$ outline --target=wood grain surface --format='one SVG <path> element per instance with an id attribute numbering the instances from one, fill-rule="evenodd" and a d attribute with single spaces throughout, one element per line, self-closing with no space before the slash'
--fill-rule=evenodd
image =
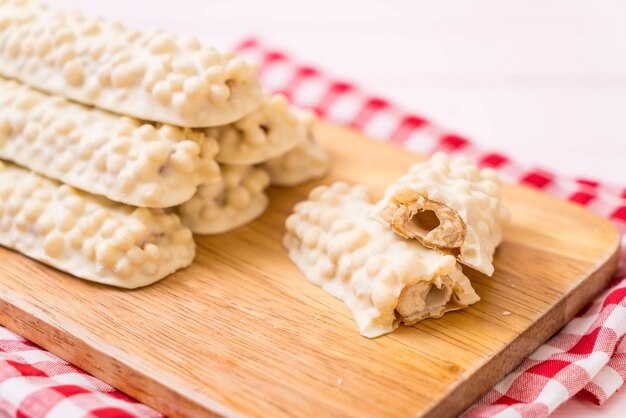
<path id="1" fill-rule="evenodd" d="M 506 186 L 504 195 L 514 218 L 496 255 L 496 273 L 491 279 L 467 270 L 482 300 L 466 310 L 398 330 L 392 334 L 372 340 L 361 337 L 345 305 L 308 282 L 288 258 L 281 244 L 284 220 L 296 202 L 305 198 L 312 186 L 339 180 L 369 185 L 375 197 L 419 158 L 391 145 L 367 140 L 353 132 L 322 123 L 316 127 L 320 142 L 332 152 L 335 166 L 327 179 L 295 189 L 271 189 L 271 207 L 259 221 L 232 233 L 199 239 L 196 264 L 152 286 L 134 291 L 124 291 L 76 279 L 9 251 L 0 248 L 0 323 L 162 412 L 172 416 L 249 416 L 444 417 L 457 415 L 567 321 L 608 282 L 617 262 L 618 234 L 609 222 L 579 207 L 519 186 Z"/>

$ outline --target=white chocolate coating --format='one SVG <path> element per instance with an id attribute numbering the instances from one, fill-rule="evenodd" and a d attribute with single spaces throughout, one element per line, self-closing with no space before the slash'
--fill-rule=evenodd
<path id="1" fill-rule="evenodd" d="M 10 78 L 15 78 L 34 87 L 118 113 L 145 120 L 171 124 L 184 127 L 206 127 L 226 124 L 239 119 L 259 106 L 264 98 L 252 66 L 230 53 L 220 53 L 212 48 L 204 48 L 194 39 L 179 39 L 162 32 L 141 33 L 128 29 L 117 23 L 83 17 L 73 12 L 51 10 L 36 0 L 3 0 L 0 5 L 0 74 Z"/>
<path id="2" fill-rule="evenodd" d="M 283 154 L 292 149 L 307 136 L 312 122 L 311 116 L 306 113 L 300 114 L 289 108 L 286 98 L 281 95 L 267 96 L 261 107 L 236 122 L 224 126 L 209 128 L 206 131 L 207 136 L 215 138 L 219 142 L 220 149 L 216 158 L 219 163 L 234 165 L 250 165 L 260 163 Z"/>
<path id="3" fill-rule="evenodd" d="M 406 322 L 411 323 L 429 317 L 438 317 L 447 311 L 461 308 L 479 300 L 468 280 L 457 266 L 455 258 L 424 247 L 417 241 L 407 241 L 370 217 L 373 208 L 367 191 L 361 186 L 351 187 L 339 181 L 331 186 L 319 186 L 310 193 L 308 201 L 298 203 L 286 222 L 287 233 L 283 241 L 291 258 L 310 281 L 344 302 L 353 314 L 362 335 L 372 338 L 392 331 L 398 327 L 401 317 L 399 309 L 408 312 L 425 309 L 431 302 L 427 295 L 433 289 L 432 295 L 440 299 L 446 291 L 448 300 L 438 300 L 439 309 L 414 317 L 402 317 Z M 449 287 L 443 288 L 444 278 Z M 406 300 L 399 306 L 402 297 Z"/>
<path id="4" fill-rule="evenodd" d="M 262 169 L 250 166 L 222 166 L 222 180 L 216 183 L 201 185 L 192 199 L 174 209 L 180 215 L 182 222 L 196 234 L 207 235 L 224 233 L 237 228 L 251 222 L 263 214 L 269 203 L 269 199 L 264 190 L 269 186 L 269 175 Z"/>
<path id="5" fill-rule="evenodd" d="M 219 167 L 214 158 L 218 150 L 217 141 L 204 136 L 202 132 L 165 125 L 158 126 L 115 115 L 108 112 L 70 102 L 58 96 L 50 96 L 13 81 L 0 78 L 0 157 L 85 191 L 105 196 L 114 201 L 141 207 L 172 207 L 190 199 L 200 184 L 220 181 Z"/>
<path id="6" fill-rule="evenodd" d="M 280 156 L 272 159 L 260 165 L 269 173 L 272 186 L 293 187 L 321 178 L 327 174 L 330 168 L 331 160 L 325 149 L 318 145 L 312 136 L 310 136 L 299 143 L 295 148 Z"/>
<path id="7" fill-rule="evenodd" d="M 384 198 L 377 204 L 373 217 L 407 238 L 418 238 L 425 245 L 445 251 L 456 252 L 460 262 L 485 274 L 491 276 L 494 270 L 492 262 L 495 250 L 503 239 L 503 224 L 509 219 L 509 212 L 503 205 L 501 200 L 500 183 L 496 173 L 491 169 L 480 170 L 468 160 L 463 158 L 451 159 L 447 154 L 437 153 L 428 161 L 413 165 L 408 173 L 400 178 L 397 183 L 388 187 Z M 412 206 L 430 210 L 437 215 L 439 224 L 435 226 L 436 222 L 426 227 L 411 222 L 415 214 L 405 209 Z M 390 219 L 394 213 L 404 217 L 403 224 Z M 438 244 L 452 237 L 452 244 L 447 248 Z"/>
<path id="8" fill-rule="evenodd" d="M 183 227 L 178 216 L 157 210 L 127 206 L 85 193 L 7 163 L 0 162 L 0 245 L 14 249 L 27 256 L 83 279 L 124 288 L 135 288 L 151 284 L 182 268 L 190 265 L 195 255 L 195 245 L 191 231 Z"/>

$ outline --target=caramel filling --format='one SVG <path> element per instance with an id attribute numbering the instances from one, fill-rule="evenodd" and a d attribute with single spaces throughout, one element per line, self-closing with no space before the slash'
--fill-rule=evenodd
<path id="1" fill-rule="evenodd" d="M 388 206 L 382 215 L 385 220 L 390 223 L 391 228 L 397 233 L 407 238 L 418 239 L 424 246 L 442 251 L 446 253 L 457 255 L 465 237 L 466 228 L 465 224 L 458 213 L 452 209 L 442 204 L 423 197 L 406 203 L 397 202 L 393 205 Z"/>
<path id="2" fill-rule="evenodd" d="M 439 318 L 448 311 L 461 309 L 467 306 L 459 301 L 459 297 L 454 290 L 454 280 L 450 276 L 446 275 L 435 282 L 419 282 L 404 289 L 401 293 L 395 310 L 400 320 L 407 325 L 411 325 L 427 318 Z M 453 278 L 456 274 L 463 274 L 459 271 L 450 272 Z"/>
<path id="3" fill-rule="evenodd" d="M 401 321 L 407 324 L 412 324 L 429 317 L 439 317 L 447 310 L 447 306 L 451 299 L 453 293 L 450 284 L 443 284 L 439 287 L 432 283 L 420 282 L 404 289 L 401 294 L 398 303 L 396 307 L 396 311 Z"/>

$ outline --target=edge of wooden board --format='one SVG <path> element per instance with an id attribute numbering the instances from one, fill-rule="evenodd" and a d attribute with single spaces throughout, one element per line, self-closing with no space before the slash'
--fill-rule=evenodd
<path id="1" fill-rule="evenodd" d="M 13 305 L 0 298 L 0 318 L 3 324 L 11 323 L 10 329 L 25 338 L 128 395 L 151 407 L 157 404 L 164 406 L 164 402 L 155 402 L 154 397 L 155 393 L 169 392 L 169 399 L 176 399 L 176 403 L 168 403 L 166 408 L 159 407 L 158 411 L 168 416 L 176 417 L 180 416 L 189 417 L 205 416 L 210 417 L 232 417 L 240 415 L 218 402 L 212 402 L 211 411 L 207 411 L 205 398 L 202 403 L 194 401 L 188 392 L 182 393 L 135 369 L 118 358 L 112 353 L 108 353 L 98 349 L 99 344 L 92 344 L 82 340 L 60 324 L 53 321 L 49 311 L 45 316 L 51 321 L 45 321 L 36 317 L 41 313 L 30 313 L 27 309 Z M 115 382 L 109 380 L 106 376 L 118 376 Z M 125 378 L 121 377 L 121 369 L 125 369 Z"/>
<path id="2" fill-rule="evenodd" d="M 574 286 L 563 299 L 546 312 L 533 326 L 522 333 L 513 341 L 489 360 L 489 367 L 482 367 L 478 364 L 476 369 L 469 372 L 473 378 L 484 381 L 484 386 L 491 388 L 505 376 L 515 369 L 518 365 L 572 319 L 580 310 L 603 290 L 611 280 L 618 264 L 620 251 L 619 234 L 615 251 L 605 262 Z M 451 389 L 445 401 L 436 405 L 422 415 L 425 418 L 437 418 L 460 415 L 468 408 L 486 392 L 479 389 L 481 385 L 467 383 L 467 378 Z"/>

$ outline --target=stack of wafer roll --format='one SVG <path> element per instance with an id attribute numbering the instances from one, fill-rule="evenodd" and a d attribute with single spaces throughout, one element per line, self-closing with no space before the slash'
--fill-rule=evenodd
<path id="1" fill-rule="evenodd" d="M 366 189 L 361 186 L 351 187 L 341 182 L 313 189 L 306 202 L 300 202 L 286 222 L 287 233 L 283 241 L 291 258 L 309 280 L 346 303 L 364 336 L 375 337 L 395 330 L 401 322 L 410 325 L 427 318 L 438 318 L 450 311 L 461 309 L 480 300 L 460 265 L 469 267 L 490 276 L 494 273 L 493 258 L 495 250 L 502 240 L 502 228 L 509 216 L 508 210 L 502 205 L 499 181 L 493 169 L 480 170 L 466 159 L 452 159 L 444 154 L 436 154 L 429 161 L 413 165 L 409 172 L 388 188 L 383 199 L 376 204 L 372 203 Z"/>
<path id="2" fill-rule="evenodd" d="M 330 163 L 327 154 L 314 143 L 311 133 L 311 117 L 291 108 L 284 97 L 262 92 L 253 66 L 232 54 L 201 46 L 197 40 L 177 38 L 162 32 L 136 32 L 116 23 L 84 17 L 77 13 L 50 9 L 36 0 L 0 0 L 0 161 L 0 244 L 84 279 L 127 288 L 148 285 L 191 263 L 196 252 L 192 233 L 205 234 L 223 233 L 252 221 L 262 214 L 269 202 L 264 190 L 272 184 L 291 187 L 324 175 Z"/>

